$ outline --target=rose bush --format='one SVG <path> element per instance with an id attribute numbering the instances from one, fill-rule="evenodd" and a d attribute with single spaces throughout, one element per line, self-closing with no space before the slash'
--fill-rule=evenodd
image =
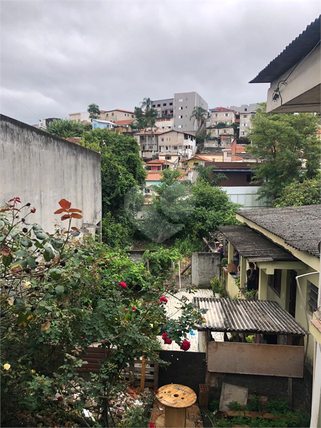
<path id="1" fill-rule="evenodd" d="M 43 424 L 53 426 L 58 424 L 57 418 L 64 418 L 64 423 L 75 424 L 75 420 L 83 419 L 82 409 L 88 408 L 101 418 L 99 424 L 111 424 L 109 402 L 123 385 L 122 372 L 124 368 L 133 364 L 134 360 L 143 356 L 158 361 L 159 343 L 156 336 L 165 330 L 170 331 L 170 338 L 182 346 L 189 331 L 201 322 L 201 314 L 189 303 L 181 302 L 182 316 L 174 320 L 168 319 L 164 304 L 159 304 L 165 290 L 163 277 L 155 276 L 141 263 L 133 263 L 125 252 L 112 250 L 90 239 L 72 240 L 72 233 L 80 232 L 71 225 L 72 219 L 81 217 L 81 211 L 71 207 L 70 201 L 62 200 L 57 214 L 62 214 L 62 220 L 69 222 L 66 230 L 48 234 L 39 225 L 28 222 L 34 211 L 30 204 L 22 206 L 19 198 L 13 198 L 0 212 L 0 254 L 1 320 L 1 363 L 2 413 L 2 426 L 37 425 L 36 416 L 45 418 Z M 106 350 L 107 357 L 102 362 L 99 373 L 85 373 L 78 370 L 84 365 L 81 356 L 90 344 L 99 342 Z"/>

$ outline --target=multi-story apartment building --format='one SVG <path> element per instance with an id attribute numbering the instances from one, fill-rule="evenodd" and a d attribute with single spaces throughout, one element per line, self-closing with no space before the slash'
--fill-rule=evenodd
<path id="1" fill-rule="evenodd" d="M 152 108 L 156 109 L 158 112 L 158 118 L 168 119 L 173 117 L 173 105 L 174 99 L 172 98 L 167 98 L 169 99 L 164 99 L 152 101 Z"/>
<path id="2" fill-rule="evenodd" d="M 191 117 L 194 107 L 201 107 L 208 112 L 208 105 L 206 101 L 196 92 L 187 92 L 183 93 L 174 93 L 174 110 L 173 114 L 174 120 L 174 129 L 179 131 L 190 132 L 196 132 L 198 129 L 199 124 L 198 124 L 196 119 Z"/>
<path id="3" fill-rule="evenodd" d="M 242 138 L 246 137 L 247 135 L 250 131 L 252 126 L 251 123 L 251 119 L 254 118 L 256 111 L 260 106 L 256 103 L 252 103 L 254 104 L 245 105 L 241 105 L 240 107 L 235 106 L 231 106 L 230 108 L 239 113 L 239 127 L 240 131 L 239 133 L 239 137 Z"/>
<path id="4" fill-rule="evenodd" d="M 176 93 L 173 98 L 163 99 L 152 101 L 152 107 L 158 111 L 158 119 L 169 119 L 173 118 L 174 120 L 173 128 L 179 131 L 196 132 L 198 128 L 198 124 L 195 118 L 191 118 L 194 107 L 201 107 L 208 111 L 208 105 L 204 99 L 196 92 L 186 92 L 182 93 Z"/>
<path id="5" fill-rule="evenodd" d="M 210 117 L 208 122 L 210 127 L 214 127 L 220 123 L 225 123 L 226 125 L 230 125 L 235 122 L 237 117 L 236 112 L 231 108 L 219 107 L 208 110 L 210 111 Z"/>
<path id="6" fill-rule="evenodd" d="M 167 156 L 174 156 L 178 157 L 181 156 L 190 157 L 196 152 L 196 141 L 195 136 L 190 133 L 171 130 L 166 131 L 155 131 L 157 132 L 145 131 L 139 132 L 134 135 L 137 141 L 140 146 L 141 156 L 144 160 L 151 159 L 157 155 L 161 156 L 161 155 Z"/>

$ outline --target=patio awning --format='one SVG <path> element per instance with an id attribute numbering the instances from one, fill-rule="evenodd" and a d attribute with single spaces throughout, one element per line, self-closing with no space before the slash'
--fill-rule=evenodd
<path id="1" fill-rule="evenodd" d="M 277 302 L 273 301 L 233 300 L 221 298 L 200 298 L 194 297 L 193 301 L 198 308 L 208 310 L 204 316 L 206 322 L 199 327 L 198 330 L 208 330 L 218 332 L 235 332 L 260 333 L 290 335 L 298 335 L 302 336 L 308 333 L 294 318 L 290 313 L 283 309 Z"/>
<path id="2" fill-rule="evenodd" d="M 240 255 L 248 260 L 248 261 L 257 263 L 260 262 L 287 261 L 298 261 L 298 259 L 289 252 L 274 243 L 259 233 L 244 225 L 236 225 L 232 226 L 222 226 L 218 228 L 219 230 L 230 243 L 236 248 Z"/>

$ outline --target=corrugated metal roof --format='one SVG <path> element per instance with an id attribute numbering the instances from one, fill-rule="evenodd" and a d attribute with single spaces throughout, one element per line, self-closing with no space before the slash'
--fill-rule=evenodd
<path id="1" fill-rule="evenodd" d="M 244 225 L 234 225 L 232 226 L 220 226 L 218 229 L 225 237 L 238 251 L 240 255 L 253 262 L 274 261 L 298 261 L 292 254 L 252 229 Z"/>
<path id="2" fill-rule="evenodd" d="M 208 309 L 204 316 L 206 323 L 201 325 L 198 329 L 203 330 L 207 329 L 218 332 L 240 332 L 257 333 L 286 334 L 303 335 L 307 334 L 306 330 L 285 310 L 276 302 L 270 301 L 237 300 L 208 298 L 200 298 L 194 297 L 193 301 L 198 308 Z"/>
<path id="3" fill-rule="evenodd" d="M 320 16 L 313 22 L 294 40 L 273 60 L 252 80 L 248 83 L 263 83 L 272 82 L 282 75 L 288 70 L 305 57 L 320 41 L 320 22 L 321 16 Z"/>
<path id="4" fill-rule="evenodd" d="M 284 239 L 285 243 L 301 251 L 305 251 L 317 257 L 321 257 L 318 245 L 321 240 L 321 205 L 310 205 L 308 206 L 302 206 L 256 209 L 236 211 L 238 215 L 252 222 L 279 237 Z"/>

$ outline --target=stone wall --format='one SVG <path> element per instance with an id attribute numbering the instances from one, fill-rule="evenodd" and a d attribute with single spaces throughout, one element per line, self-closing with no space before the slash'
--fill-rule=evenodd
<path id="1" fill-rule="evenodd" d="M 91 231 L 95 230 L 94 226 L 101 221 L 102 212 L 101 191 L 101 177 L 100 154 L 85 148 L 80 145 L 52 136 L 45 132 L 11 118 L 0 115 L 0 168 L 1 172 L 0 189 L 0 206 L 4 205 L 8 200 L 14 197 L 20 197 L 22 204 L 30 202 L 32 206 L 36 208 L 36 213 L 30 218 L 30 222 L 40 224 L 46 232 L 53 232 L 55 223 L 59 224 L 60 216 L 52 214 L 59 208 L 58 202 L 62 199 L 66 199 L 71 202 L 72 206 L 83 211 L 83 219 L 73 221 L 73 225 L 79 227 L 88 224 Z"/>
<path id="2" fill-rule="evenodd" d="M 198 253 L 192 253 L 192 284 L 200 288 L 206 288 L 210 287 L 210 281 L 216 277 L 214 276 L 220 277 L 220 253 L 204 252 Z"/>

